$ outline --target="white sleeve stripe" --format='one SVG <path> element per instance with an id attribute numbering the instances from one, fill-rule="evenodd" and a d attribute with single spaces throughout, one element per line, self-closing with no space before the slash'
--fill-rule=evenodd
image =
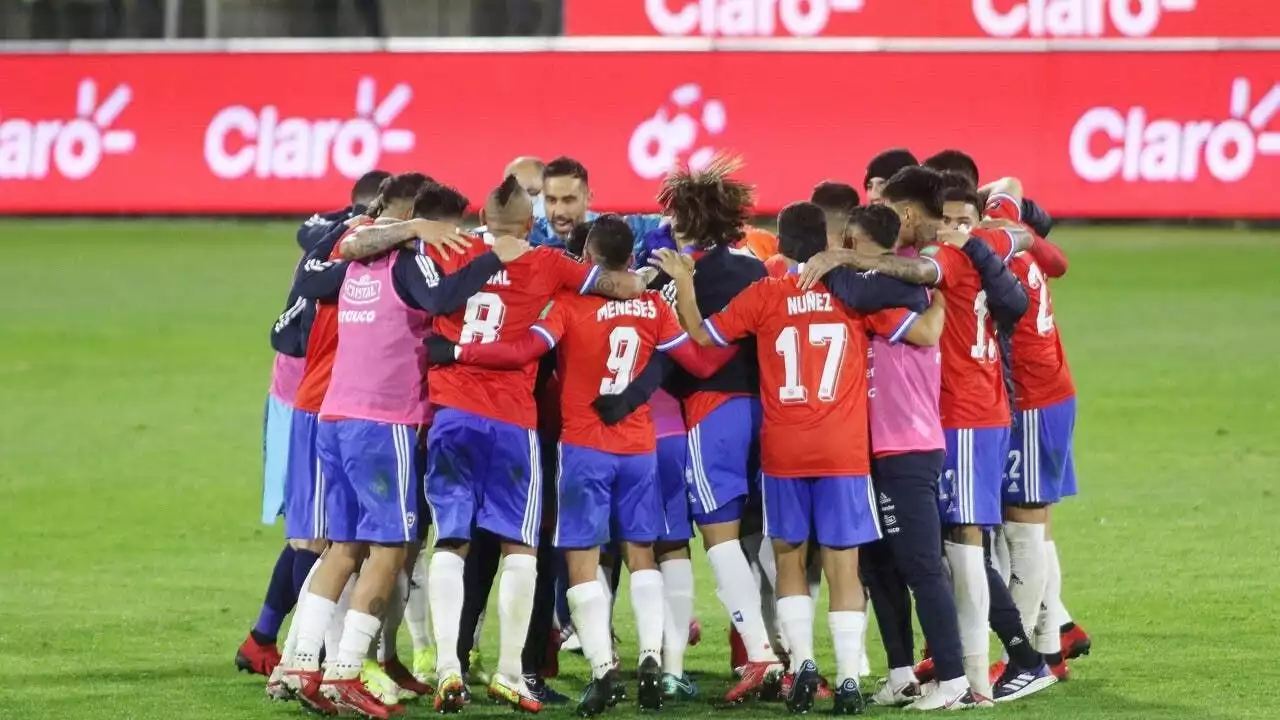
<path id="1" fill-rule="evenodd" d="M 890 343 L 899 343 L 919 316 L 915 311 L 908 314 L 889 338 Z"/>
<path id="2" fill-rule="evenodd" d="M 935 268 L 937 276 L 937 280 L 933 284 L 935 287 L 941 285 L 943 278 L 943 273 L 942 266 L 934 259 L 925 255 L 920 255 L 921 258 L 931 263 Z"/>
<path id="3" fill-rule="evenodd" d="M 677 336 L 664 342 L 657 344 L 656 349 L 660 352 L 666 352 L 679 346 L 689 339 L 689 336 L 687 332 L 682 332 Z"/>
<path id="4" fill-rule="evenodd" d="M 322 261 L 314 258 L 309 260 L 304 267 L 304 271 L 309 272 L 319 272 L 327 269 L 333 266 L 336 261 Z"/>
<path id="5" fill-rule="evenodd" d="M 529 328 L 534 332 L 547 344 L 549 348 L 554 349 L 558 343 L 551 333 L 536 323 Z"/>
<path id="6" fill-rule="evenodd" d="M 703 320 L 703 326 L 716 344 L 723 347 L 727 347 L 729 344 L 714 325 L 710 318 Z"/>
<path id="7" fill-rule="evenodd" d="M 600 273 L 600 266 L 593 266 L 589 272 L 580 289 L 579 294 L 584 295 L 589 294 L 593 289 Z"/>
<path id="8" fill-rule="evenodd" d="M 1012 258 L 1017 250 L 1017 239 L 1012 231 L 1008 229 L 1003 230 L 1010 240 L 1010 248 L 1008 253 L 1004 256 L 1003 261 L 1006 265 Z"/>
<path id="9" fill-rule="evenodd" d="M 438 286 L 440 281 L 440 277 L 433 261 L 425 255 L 418 254 L 414 256 L 415 261 L 423 275 L 428 287 L 434 288 Z"/>

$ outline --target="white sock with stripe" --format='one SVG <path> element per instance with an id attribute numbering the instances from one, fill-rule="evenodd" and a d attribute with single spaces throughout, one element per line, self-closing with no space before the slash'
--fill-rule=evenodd
<path id="1" fill-rule="evenodd" d="M 707 549 L 707 556 L 716 579 L 717 595 L 742 638 L 751 662 L 777 662 L 765 629 L 760 606 L 759 591 L 739 542 L 724 542 Z M 779 618 L 782 614 L 779 607 Z"/>
<path id="2" fill-rule="evenodd" d="M 1020 614 L 1024 631 L 1028 637 L 1034 637 L 1045 589 L 1048 571 L 1045 556 L 1045 524 L 1006 522 L 1004 528 L 1008 543 L 1011 573 L 1010 578 L 1010 594 Z"/>

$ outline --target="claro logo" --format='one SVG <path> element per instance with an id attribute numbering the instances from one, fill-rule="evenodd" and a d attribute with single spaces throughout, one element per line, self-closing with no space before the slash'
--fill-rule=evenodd
<path id="1" fill-rule="evenodd" d="M 84 79 L 78 85 L 75 117 L 71 119 L 50 119 L 34 120 L 0 117 L 0 179 L 43 179 L 52 171 L 70 180 L 79 180 L 89 177 L 97 168 L 105 155 L 130 153 L 137 139 L 132 131 L 117 129 L 111 127 L 132 101 L 132 90 L 127 84 L 119 84 L 99 102 L 97 85 L 93 79 Z"/>
<path id="2" fill-rule="evenodd" d="M 366 76 L 357 83 L 354 119 L 284 117 L 276 105 L 268 105 L 255 109 L 240 105 L 225 107 L 213 117 L 205 132 L 204 154 L 207 165 L 216 176 L 225 179 L 238 179 L 251 174 L 259 178 L 312 179 L 326 177 L 331 164 L 343 176 L 354 179 L 375 168 L 384 153 L 404 153 L 412 150 L 416 138 L 411 130 L 391 128 L 392 124 L 412 99 L 412 87 L 398 82 L 382 100 L 377 100 L 375 80 Z"/>
<path id="3" fill-rule="evenodd" d="M 825 30 L 833 13 L 861 11 L 865 0 L 645 0 L 646 14 L 655 30 L 664 36 L 691 36 L 765 37 L 787 35 L 805 37 L 819 35 Z"/>
<path id="4" fill-rule="evenodd" d="M 1228 119 L 1183 121 L 1164 118 L 1150 118 L 1145 108 L 1136 105 L 1125 111 L 1109 107 L 1095 107 L 1084 113 L 1076 123 L 1070 136 L 1069 149 L 1072 166 L 1080 177 L 1091 182 L 1106 182 L 1118 177 L 1126 182 L 1190 182 L 1196 180 L 1203 165 L 1214 179 L 1224 182 L 1236 182 L 1247 176 L 1258 156 L 1280 155 L 1280 132 L 1267 131 L 1267 126 L 1280 110 L 1280 83 L 1276 83 L 1255 103 L 1251 101 L 1251 86 L 1246 78 L 1236 78 L 1232 84 Z"/>
<path id="5" fill-rule="evenodd" d="M 978 24 L 989 35 L 1002 38 L 1023 35 L 1034 37 L 1097 37 L 1108 35 L 1108 28 L 1125 37 L 1148 37 L 1155 31 L 1164 13 L 1190 12 L 1196 9 L 1197 0 L 1029 0 L 1011 3 L 1007 0 L 972 0 L 973 13 Z"/>

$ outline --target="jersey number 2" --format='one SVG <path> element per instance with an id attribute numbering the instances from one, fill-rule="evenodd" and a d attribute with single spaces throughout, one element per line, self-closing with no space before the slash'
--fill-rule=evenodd
<path id="1" fill-rule="evenodd" d="M 823 402 L 835 401 L 837 385 L 847 342 L 847 327 L 836 322 L 808 325 L 808 345 L 828 348 L 818 386 L 818 399 Z M 775 350 L 783 358 L 784 372 L 784 385 L 779 388 L 779 399 L 783 404 L 804 403 L 808 401 L 808 389 L 801 383 L 800 374 L 801 359 L 800 332 L 795 326 L 786 326 L 779 334 L 775 344 Z"/>
<path id="2" fill-rule="evenodd" d="M 1054 327 L 1054 320 L 1048 292 L 1048 282 L 1038 265 L 1033 262 L 1028 266 L 1028 285 L 1033 289 L 1038 291 L 1038 310 L 1036 318 L 1036 327 L 1038 335 L 1045 336 L 1050 334 Z"/>
<path id="3" fill-rule="evenodd" d="M 505 306 L 501 298 L 494 293 L 478 292 L 469 299 L 465 308 L 464 323 L 460 332 L 459 345 L 478 343 L 482 344 L 495 342 L 503 323 L 505 312 Z"/>
<path id="4" fill-rule="evenodd" d="M 634 327 L 620 326 L 612 330 L 609 337 L 610 352 L 606 365 L 612 376 L 602 379 L 599 392 L 603 395 L 618 395 L 630 384 L 635 371 L 640 343 L 640 336 Z"/>

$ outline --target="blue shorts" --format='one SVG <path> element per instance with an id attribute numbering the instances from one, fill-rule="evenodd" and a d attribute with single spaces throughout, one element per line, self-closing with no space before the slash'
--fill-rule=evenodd
<path id="1" fill-rule="evenodd" d="M 657 439 L 657 471 L 667 530 L 657 540 L 666 542 L 687 542 L 694 536 L 690 506 L 690 485 L 687 479 L 687 439 L 685 435 L 674 435 Z"/>
<path id="2" fill-rule="evenodd" d="M 288 462 L 290 443 L 290 432 L 294 409 L 279 399 L 269 394 L 266 401 L 264 415 L 263 452 L 264 469 L 261 514 L 261 522 L 270 525 L 284 512 L 286 482 L 288 474 Z"/>
<path id="3" fill-rule="evenodd" d="M 327 517 L 327 539 L 334 542 L 409 543 L 418 539 L 418 499 L 415 454 L 417 431 L 415 426 L 356 419 L 319 421 L 316 446 L 325 480 L 325 502 Z"/>
<path id="4" fill-rule="evenodd" d="M 946 448 L 946 458 L 939 487 L 939 506 L 944 525 L 959 525 L 994 526 L 1002 523 L 1002 486 L 1005 461 L 1007 457 L 1010 432 L 1008 428 L 981 428 L 977 429 L 944 429 Z"/>
<path id="5" fill-rule="evenodd" d="M 617 455 L 561 442 L 559 446 L 559 471 L 556 478 L 558 515 L 553 544 L 558 548 L 581 549 L 603 545 L 611 540 L 611 525 L 616 528 L 618 540 L 642 543 L 653 542 L 666 531 L 660 490 L 658 482 L 656 454 Z"/>
<path id="6" fill-rule="evenodd" d="M 541 525 L 542 473 L 539 441 L 535 431 L 452 408 L 441 408 L 435 415 L 428 436 L 428 462 L 426 492 L 438 540 L 470 540 L 473 524 L 505 539 L 536 548 Z"/>
<path id="7" fill-rule="evenodd" d="M 1004 479 L 1004 501 L 1010 504 L 1049 504 L 1058 502 L 1066 494 L 1067 487 L 1075 495 L 1074 465 L 1072 459 L 1072 443 L 1076 412 L 1076 401 L 1074 397 L 1042 409 L 1020 411 L 1011 437 L 1007 469 Z"/>
<path id="8" fill-rule="evenodd" d="M 800 544 L 815 537 L 819 546 L 834 548 L 855 547 L 881 538 L 881 534 L 874 490 L 869 476 L 818 477 L 812 478 L 779 478 L 765 474 L 763 478 L 762 497 L 765 536 L 792 544 Z"/>
<path id="9" fill-rule="evenodd" d="M 285 538 L 292 540 L 320 540 L 326 538 L 325 493 L 325 480 L 316 451 L 316 443 L 318 419 L 316 414 L 295 409 L 291 421 L 285 492 Z"/>
<path id="10" fill-rule="evenodd" d="M 755 479 L 758 466 L 761 407 L 758 398 L 736 397 L 726 401 L 688 431 L 688 467 L 691 509 L 694 521 L 700 524 L 740 519 L 740 509 L 736 517 L 721 518 L 714 515 L 718 509 L 736 504 L 740 506 L 749 493 L 749 479 Z"/>

